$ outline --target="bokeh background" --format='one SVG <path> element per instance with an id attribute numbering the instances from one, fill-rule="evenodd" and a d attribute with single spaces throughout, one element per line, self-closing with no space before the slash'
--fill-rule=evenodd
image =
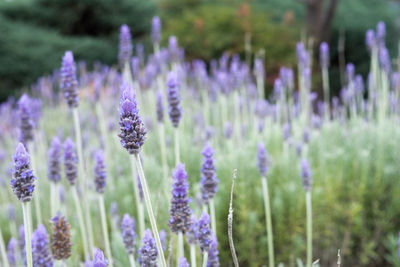
<path id="1" fill-rule="evenodd" d="M 149 35 L 152 16 L 157 15 L 161 16 L 163 31 L 163 45 L 170 35 L 177 35 L 180 45 L 185 48 L 186 58 L 190 59 L 199 58 L 207 60 L 218 57 L 225 51 L 239 54 L 245 58 L 245 39 L 250 38 L 252 53 L 264 53 L 267 73 L 267 91 L 278 74 L 279 67 L 283 65 L 294 66 L 295 60 L 295 43 L 307 36 L 314 36 L 315 47 L 323 40 L 329 42 L 331 49 L 331 86 L 334 95 L 340 90 L 344 63 L 353 62 L 357 67 L 356 71 L 366 77 L 369 66 L 368 52 L 365 48 L 365 31 L 369 28 L 374 28 L 377 22 L 381 20 L 387 24 L 387 45 L 392 58 L 396 58 L 398 53 L 398 38 L 400 30 L 400 1 L 390 0 L 250 0 L 246 1 L 226 0 L 72 0 L 0 0 L 0 102 L 30 87 L 40 76 L 52 73 L 54 69 L 59 67 L 61 57 L 65 50 L 72 50 L 77 60 L 85 61 L 89 70 L 95 61 L 112 65 L 117 63 L 118 35 L 120 26 L 124 23 L 129 25 L 133 33 L 135 49 L 150 49 Z M 314 89 L 318 89 L 319 77 L 314 76 Z"/>

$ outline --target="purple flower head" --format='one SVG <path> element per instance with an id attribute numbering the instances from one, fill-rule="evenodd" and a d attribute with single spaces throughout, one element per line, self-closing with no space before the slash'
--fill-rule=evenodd
<path id="1" fill-rule="evenodd" d="M 131 67 L 132 79 L 137 80 L 139 78 L 140 68 L 140 61 L 138 57 L 132 57 L 131 62 Z"/>
<path id="2" fill-rule="evenodd" d="M 119 54 L 118 58 L 119 58 L 120 67 L 123 68 L 127 62 L 129 62 L 131 58 L 133 46 L 132 43 L 130 30 L 128 26 L 124 24 L 124 25 L 121 26 L 120 31 L 119 50 Z"/>
<path id="3" fill-rule="evenodd" d="M 368 29 L 366 33 L 366 37 L 365 41 L 367 46 L 369 50 L 373 50 L 371 49 L 375 46 L 376 42 L 376 39 L 374 30 L 370 29 Z"/>
<path id="4" fill-rule="evenodd" d="M 49 221 L 53 224 L 53 228 L 52 241 L 51 246 L 53 254 L 53 258 L 59 260 L 68 259 L 71 255 L 71 247 L 72 245 L 71 240 L 70 225 L 67 221 L 63 215 L 62 217 L 60 213 L 56 213 L 58 214 Z"/>
<path id="5" fill-rule="evenodd" d="M 211 239 L 211 243 L 210 248 L 208 252 L 208 256 L 207 267 L 219 267 L 220 265 L 219 261 L 219 257 L 218 242 L 216 237 L 214 233 L 213 232 Z"/>
<path id="6" fill-rule="evenodd" d="M 163 99 L 163 95 L 161 90 L 160 89 L 157 93 L 156 103 L 156 107 L 157 121 L 160 123 L 162 123 L 164 119 L 164 110 Z"/>
<path id="7" fill-rule="evenodd" d="M 124 83 L 121 88 L 122 93 L 120 103 L 120 118 L 119 123 L 120 127 L 120 131 L 119 135 L 121 144 L 130 154 L 138 154 L 143 146 L 146 136 L 146 130 L 139 114 L 139 110 L 137 106 L 136 95 L 132 92 L 132 88 L 128 85 Z"/>
<path id="8" fill-rule="evenodd" d="M 49 246 L 49 242 L 46 229 L 41 223 L 33 233 L 32 238 L 31 244 L 32 242 L 32 249 L 33 265 L 36 267 L 52 267 L 54 264 L 53 260 L 50 253 Z"/>
<path id="9" fill-rule="evenodd" d="M 321 68 L 328 68 L 329 66 L 330 57 L 329 56 L 329 47 L 327 43 L 326 42 L 322 42 L 320 45 L 320 62 Z"/>
<path id="10" fill-rule="evenodd" d="M 159 43 L 161 38 L 161 21 L 159 17 L 158 16 L 154 16 L 152 19 L 152 25 L 151 36 L 153 43 Z"/>
<path id="11" fill-rule="evenodd" d="M 170 36 L 169 39 L 168 44 L 168 48 L 171 60 L 176 61 L 179 59 L 179 48 L 177 38 L 174 36 Z"/>
<path id="12" fill-rule="evenodd" d="M 379 50 L 379 56 L 378 54 L 379 60 L 379 62 L 382 69 L 385 70 L 386 73 L 389 74 L 391 69 L 391 63 L 389 53 L 386 47 L 381 47 Z"/>
<path id="13" fill-rule="evenodd" d="M 179 87 L 176 75 L 176 74 L 171 72 L 168 74 L 167 83 L 167 97 L 169 105 L 169 115 L 172 123 L 175 128 L 178 127 L 180 121 L 182 116 L 182 110 L 180 104 L 181 100 L 179 92 Z"/>
<path id="14" fill-rule="evenodd" d="M 311 89 L 311 72 L 310 68 L 306 67 L 308 68 L 304 68 L 302 73 L 303 83 L 304 87 L 308 89 Z"/>
<path id="15" fill-rule="evenodd" d="M 96 248 L 94 250 L 94 257 L 93 261 L 92 261 L 90 266 L 93 267 L 106 267 L 108 265 L 108 261 L 104 256 L 103 252 L 100 249 Z"/>
<path id="16" fill-rule="evenodd" d="M 283 67 L 281 67 L 280 70 L 280 76 L 279 74 L 280 79 L 282 82 L 283 87 L 284 87 L 287 89 L 292 89 L 294 85 L 294 77 L 293 70 L 289 68 Z"/>
<path id="17" fill-rule="evenodd" d="M 348 63 L 346 66 L 346 73 L 348 81 L 349 82 L 353 81 L 355 72 L 355 68 L 353 63 Z"/>
<path id="18" fill-rule="evenodd" d="M 255 76 L 258 77 L 264 77 L 265 73 L 265 71 L 262 59 L 258 58 L 256 58 L 254 62 L 254 71 L 253 71 Z"/>
<path id="19" fill-rule="evenodd" d="M 52 140 L 50 147 L 48 151 L 48 176 L 49 180 L 55 183 L 59 182 L 61 178 L 61 161 L 62 151 L 61 153 L 62 146 L 59 138 L 55 136 Z"/>
<path id="20" fill-rule="evenodd" d="M 296 46 L 296 53 L 298 61 L 298 66 L 299 64 L 300 68 L 308 68 L 310 64 L 310 57 L 308 52 L 305 48 L 304 44 L 302 42 L 298 42 Z"/>
<path id="21" fill-rule="evenodd" d="M 8 261 L 11 267 L 12 267 L 16 266 L 17 260 L 16 262 L 17 252 L 17 243 L 16 239 L 12 237 L 9 241 L 7 247 L 7 255 Z"/>
<path id="22" fill-rule="evenodd" d="M 382 21 L 378 22 L 378 23 L 376 27 L 376 37 L 380 45 L 384 45 L 385 41 L 386 31 L 386 26 L 384 22 Z"/>
<path id="23" fill-rule="evenodd" d="M 185 257 L 182 256 L 179 260 L 178 265 L 178 267 L 188 267 L 190 266 Z"/>
<path id="24" fill-rule="evenodd" d="M 106 184 L 106 176 L 107 178 L 106 172 L 106 168 L 104 159 L 104 155 L 103 151 L 100 150 L 96 152 L 95 157 L 95 162 L 94 173 L 95 181 L 94 179 L 95 184 L 95 188 L 96 192 L 101 194 L 104 193 L 105 188 Z"/>
<path id="25" fill-rule="evenodd" d="M 205 212 L 204 211 L 202 215 L 200 218 L 197 223 L 197 231 L 198 229 L 196 236 L 202 253 L 208 252 L 210 248 L 211 240 L 211 232 L 212 234 L 210 227 L 210 219 L 209 215 Z"/>
<path id="26" fill-rule="evenodd" d="M 184 233 L 188 231 L 190 226 L 190 220 L 191 210 L 189 206 L 191 200 L 188 196 L 189 183 L 188 182 L 188 176 L 185 170 L 185 166 L 181 163 L 178 163 L 177 167 L 173 172 L 172 176 L 174 180 L 174 184 L 172 186 L 172 194 L 170 212 L 169 210 L 170 218 L 168 224 L 172 232 L 176 233 L 180 232 Z"/>
<path id="27" fill-rule="evenodd" d="M 16 149 L 16 153 L 13 155 L 14 167 L 12 171 L 13 177 L 10 182 L 12 189 L 14 193 L 20 201 L 25 202 L 29 202 L 32 198 L 33 192 L 35 187 L 34 182 L 36 179 L 30 166 L 30 160 L 29 155 L 26 150 L 23 144 L 19 143 Z"/>
<path id="28" fill-rule="evenodd" d="M 362 76 L 359 74 L 355 76 L 355 81 L 354 85 L 355 93 L 359 95 L 362 95 L 364 92 L 364 82 Z"/>
<path id="29" fill-rule="evenodd" d="M 23 94 L 19 100 L 18 103 L 19 114 L 20 120 L 19 131 L 20 129 L 20 134 L 19 141 L 26 145 L 28 142 L 33 141 L 34 136 L 33 135 L 34 125 L 32 109 L 32 100 L 25 94 Z"/>
<path id="30" fill-rule="evenodd" d="M 197 231 L 198 233 L 197 224 L 197 220 L 196 216 L 192 210 L 192 214 L 190 220 L 190 226 L 189 231 L 186 232 L 187 242 L 191 245 L 196 245 L 197 243 Z"/>
<path id="31" fill-rule="evenodd" d="M 76 183 L 78 173 L 77 168 L 77 161 L 78 161 L 75 150 L 75 146 L 71 139 L 69 138 L 68 137 L 64 143 L 64 165 L 65 175 L 67 180 L 71 186 L 75 185 Z"/>
<path id="32" fill-rule="evenodd" d="M 60 201 L 61 203 L 65 203 L 65 188 L 62 184 L 61 186 L 60 184 L 58 192 Z"/>
<path id="33" fill-rule="evenodd" d="M 130 214 L 124 214 L 124 216 L 121 223 L 121 228 L 122 236 L 125 247 L 126 250 L 128 254 L 132 254 L 132 256 L 135 252 L 135 240 L 136 236 L 135 229 L 136 227 L 135 220 L 128 215 Z"/>
<path id="34" fill-rule="evenodd" d="M 142 245 L 139 249 L 138 254 L 139 254 L 138 258 L 139 264 L 142 267 L 157 267 L 158 265 L 158 254 L 155 241 L 150 230 L 146 229 L 144 236 L 142 240 Z"/>
<path id="35" fill-rule="evenodd" d="M 392 88 L 394 91 L 398 91 L 399 88 L 400 76 L 399 72 L 393 72 L 391 78 L 391 84 Z"/>
<path id="36" fill-rule="evenodd" d="M 79 100 L 78 97 L 78 82 L 76 76 L 76 65 L 74 59 L 73 53 L 70 51 L 66 51 L 62 59 L 62 64 L 60 72 L 61 76 L 60 84 L 60 88 L 63 92 L 68 105 L 71 108 L 77 108 Z"/>
<path id="37" fill-rule="evenodd" d="M 297 156 L 299 156 L 300 157 L 302 153 L 302 143 L 300 142 L 299 141 L 296 145 L 296 152 Z"/>
<path id="38" fill-rule="evenodd" d="M 226 139 L 230 139 L 232 137 L 233 131 L 233 127 L 231 123 L 229 122 L 225 122 L 224 127 L 224 135 Z"/>
<path id="39" fill-rule="evenodd" d="M 163 229 L 162 228 L 159 232 L 160 240 L 163 252 L 164 251 L 165 251 L 167 247 L 167 234 L 165 230 Z"/>
<path id="40" fill-rule="evenodd" d="M 268 154 L 263 143 L 261 142 L 258 143 L 258 148 L 257 159 L 259 171 L 261 176 L 266 177 L 268 170 L 269 165 Z"/>
<path id="41" fill-rule="evenodd" d="M 301 164 L 301 176 L 303 184 L 303 186 L 306 192 L 310 191 L 312 186 L 312 174 L 311 169 L 307 160 L 306 159 L 302 159 Z"/>
<path id="42" fill-rule="evenodd" d="M 219 181 L 216 174 L 216 169 L 214 165 L 214 151 L 209 143 L 207 143 L 204 148 L 202 152 L 203 158 L 203 162 L 201 170 L 201 181 L 200 179 L 202 196 L 204 203 L 208 203 L 209 200 L 213 198 L 217 191 Z"/>

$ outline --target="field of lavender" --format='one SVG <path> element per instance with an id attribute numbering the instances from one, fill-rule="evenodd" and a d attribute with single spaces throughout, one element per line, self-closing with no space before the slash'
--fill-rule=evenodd
<path id="1" fill-rule="evenodd" d="M 255 56 L 252 64 L 227 53 L 212 62 L 186 61 L 177 39 L 171 36 L 167 47 L 160 47 L 161 23 L 156 16 L 152 22 L 153 55 L 132 54 L 134 45 L 127 25 L 120 27 L 119 67 L 96 64 L 91 71 L 68 50 L 61 61 L 61 68 L 49 76 L 39 78 L 30 91 L 17 101 L 11 100 L 0 105 L 0 227 L 0 265 L 5 267 L 22 266 L 35 267 L 62 266 L 193 266 L 400 266 L 400 144 L 399 73 L 395 71 L 385 43 L 385 24 L 381 21 L 375 30 L 366 32 L 366 49 L 370 51 L 371 68 L 367 80 L 356 74 L 356 67 L 349 62 L 346 67 L 346 84 L 339 97 L 331 96 L 329 85 L 329 47 L 325 42 L 320 45 L 318 63 L 305 42 L 298 42 L 296 49 L 298 64 L 296 68 L 282 67 L 270 96 L 265 95 L 265 79 L 264 58 Z M 322 76 L 321 96 L 311 90 L 314 76 Z"/>

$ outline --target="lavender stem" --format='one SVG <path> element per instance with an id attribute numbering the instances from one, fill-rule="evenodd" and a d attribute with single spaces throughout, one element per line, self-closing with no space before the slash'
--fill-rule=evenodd
<path id="1" fill-rule="evenodd" d="M 212 230 L 215 235 L 217 235 L 216 229 L 216 225 L 215 210 L 214 201 L 212 197 L 209 201 L 210 210 L 211 220 L 211 224 Z"/>
<path id="2" fill-rule="evenodd" d="M 133 254 L 129 254 L 129 258 L 130 264 L 131 267 L 136 267 L 135 258 L 134 260 L 134 255 Z"/>
<path id="3" fill-rule="evenodd" d="M 192 267 L 196 267 L 196 246 L 192 244 L 190 245 L 190 249 L 191 265 Z"/>
<path id="4" fill-rule="evenodd" d="M 266 178 L 264 175 L 261 180 L 262 181 L 262 185 L 264 198 L 266 222 L 267 226 L 268 247 L 269 259 L 269 266 L 275 266 L 274 263 L 274 253 L 273 238 L 272 225 L 271 218 L 270 203 L 268 187 L 268 183 Z"/>
<path id="5" fill-rule="evenodd" d="M 139 189 L 138 180 L 135 174 L 136 172 L 134 171 L 139 170 L 135 167 L 137 166 L 132 156 L 131 158 L 132 176 L 134 189 L 135 197 L 136 198 L 137 210 L 139 220 L 139 235 L 140 239 L 143 238 L 145 229 L 145 225 L 144 214 L 143 204 L 140 198 L 140 194 Z"/>
<path id="6" fill-rule="evenodd" d="M 9 267 L 9 264 L 7 255 L 4 241 L 1 229 L 0 230 L 0 250 L 1 254 L 2 262 L 4 265 L 4 267 Z"/>
<path id="7" fill-rule="evenodd" d="M 177 262 L 178 266 L 179 267 L 179 259 L 184 256 L 184 251 L 183 236 L 182 231 L 179 231 L 178 234 L 178 238 L 177 255 L 177 260 L 178 258 Z"/>
<path id="8" fill-rule="evenodd" d="M 88 243 L 86 234 L 87 234 L 85 227 L 84 221 L 83 219 L 83 215 L 79 198 L 77 191 L 76 186 L 72 186 L 72 188 L 71 188 L 75 204 L 75 206 L 77 213 L 78 219 L 81 235 L 83 246 L 85 258 L 85 260 L 89 260 L 90 258 L 88 250 Z"/>
<path id="9" fill-rule="evenodd" d="M 179 131 L 177 127 L 174 129 L 175 141 L 175 160 L 176 166 L 180 161 L 180 157 L 179 140 Z"/>
<path id="10" fill-rule="evenodd" d="M 208 252 L 204 252 L 203 257 L 203 262 L 202 267 L 207 267 L 208 256 Z"/>
<path id="11" fill-rule="evenodd" d="M 312 207 L 311 196 L 311 192 L 309 189 L 306 193 L 306 204 L 307 224 L 307 267 L 311 267 L 312 265 Z"/>
<path id="12" fill-rule="evenodd" d="M 99 204 L 100 212 L 102 227 L 103 234 L 105 245 L 105 249 L 108 261 L 109 261 L 109 266 L 111 267 L 113 266 L 113 262 L 112 257 L 110 244 L 108 232 L 107 228 L 107 224 L 105 208 L 104 203 L 104 198 L 102 194 L 100 194 L 99 197 Z"/>
<path id="13" fill-rule="evenodd" d="M 31 238 L 31 228 L 29 216 L 29 202 L 24 202 L 22 203 L 23 217 L 24 224 L 25 238 L 25 243 L 27 267 L 33 267 L 32 255 Z"/>

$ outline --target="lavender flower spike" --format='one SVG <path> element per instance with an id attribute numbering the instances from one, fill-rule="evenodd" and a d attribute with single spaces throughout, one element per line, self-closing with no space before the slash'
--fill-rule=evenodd
<path id="1" fill-rule="evenodd" d="M 179 260 L 178 265 L 178 267 L 188 267 L 190 266 L 185 257 L 181 257 Z"/>
<path id="2" fill-rule="evenodd" d="M 31 109 L 31 99 L 25 94 L 23 94 L 19 100 L 18 102 L 18 106 L 20 119 L 20 135 L 19 139 L 22 143 L 26 145 L 28 142 L 33 141 L 33 134 L 34 126 L 33 115 Z"/>
<path id="3" fill-rule="evenodd" d="M 68 105 L 71 108 L 77 108 L 79 100 L 78 97 L 78 82 L 76 76 L 76 68 L 72 51 L 66 51 L 62 59 L 61 74 L 60 88 L 63 92 Z"/>
<path id="4" fill-rule="evenodd" d="M 261 176 L 266 177 L 268 170 L 268 154 L 263 143 L 261 142 L 259 142 L 258 147 L 258 151 L 257 155 L 258 165 L 259 171 Z"/>
<path id="5" fill-rule="evenodd" d="M 32 198 L 33 192 L 35 187 L 34 182 L 37 178 L 33 175 L 33 171 L 30 168 L 30 160 L 29 155 L 26 150 L 23 144 L 19 143 L 17 147 L 16 152 L 13 157 L 14 165 L 14 169 L 12 170 L 13 178 L 10 183 L 14 193 L 21 202 L 29 202 Z"/>
<path id="6" fill-rule="evenodd" d="M 32 245 L 33 265 L 36 267 L 50 267 L 54 266 L 54 263 L 49 250 L 49 242 L 46 229 L 45 228 L 41 223 L 33 233 L 32 238 Z"/>
<path id="7" fill-rule="evenodd" d="M 326 42 L 322 42 L 320 45 L 320 62 L 321 68 L 328 68 L 329 66 L 329 47 L 327 43 Z"/>
<path id="8" fill-rule="evenodd" d="M 78 173 L 77 168 L 77 161 L 78 161 L 74 147 L 74 144 L 70 138 L 67 138 L 65 142 L 64 143 L 64 166 L 66 178 L 70 185 L 72 186 L 76 184 L 77 177 Z"/>
<path id="9" fill-rule="evenodd" d="M 201 176 L 201 189 L 203 201 L 206 203 L 213 198 L 217 191 L 219 181 L 216 175 L 216 169 L 214 165 L 214 161 L 213 154 L 214 156 L 214 151 L 209 143 L 207 143 L 202 152 L 203 158 L 203 162 L 201 170 L 202 175 Z"/>
<path id="10" fill-rule="evenodd" d="M 12 237 L 9 241 L 7 247 L 7 255 L 8 261 L 11 267 L 15 267 L 16 265 L 16 257 L 17 243 L 16 239 Z"/>
<path id="11" fill-rule="evenodd" d="M 139 249 L 138 253 L 139 255 L 138 259 L 141 267 L 154 267 L 158 266 L 158 262 L 157 258 L 158 256 L 156 244 L 151 232 L 148 228 L 144 234 L 143 240 L 142 241 L 142 245 Z"/>
<path id="12" fill-rule="evenodd" d="M 209 248 L 208 256 L 207 267 L 218 267 L 220 266 L 219 259 L 218 242 L 216 237 L 213 233 L 212 235 L 210 249 Z"/>
<path id="13" fill-rule="evenodd" d="M 301 176 L 303 184 L 303 186 L 306 192 L 310 191 L 312 186 L 312 174 L 311 169 L 307 160 L 305 159 L 304 158 L 301 162 Z"/>
<path id="14" fill-rule="evenodd" d="M 121 223 L 121 227 L 123 242 L 125 246 L 125 248 L 128 254 L 134 254 L 135 252 L 135 240 L 136 236 L 135 231 L 135 220 L 128 215 L 130 214 L 125 214 Z"/>
<path id="15" fill-rule="evenodd" d="M 160 239 L 163 251 L 165 251 L 167 247 L 167 234 L 165 230 L 163 229 L 162 228 L 159 232 Z"/>
<path id="16" fill-rule="evenodd" d="M 99 249 L 95 248 L 94 251 L 94 260 L 92 262 L 92 266 L 95 267 L 106 267 L 108 265 L 108 261 L 109 260 L 105 259 L 103 252 Z"/>
<path id="17" fill-rule="evenodd" d="M 119 122 L 120 128 L 120 132 L 118 136 L 120 137 L 122 146 L 131 154 L 138 154 L 143 146 L 146 136 L 146 130 L 139 114 L 139 110 L 137 106 L 136 96 L 129 85 L 123 84 L 121 89 L 122 93 L 120 103 L 120 118 Z"/>
<path id="18" fill-rule="evenodd" d="M 105 168 L 106 168 L 104 160 L 104 155 L 103 151 L 98 151 L 95 156 L 95 166 L 94 170 L 95 182 L 95 189 L 97 193 L 103 194 L 105 190 L 106 182 L 106 172 Z"/>
<path id="19" fill-rule="evenodd" d="M 158 16 L 154 16 L 152 20 L 152 25 L 151 36 L 153 43 L 159 43 L 161 38 L 161 21 L 159 17 Z"/>
<path id="20" fill-rule="evenodd" d="M 189 206 L 191 200 L 188 196 L 189 183 L 188 182 L 188 176 L 182 163 L 178 163 L 178 164 L 172 175 L 174 180 L 174 183 L 172 187 L 172 194 L 170 212 L 170 218 L 168 224 L 172 232 L 176 233 L 180 232 L 184 233 L 188 231 L 190 226 L 190 220 L 191 210 Z"/>
<path id="21" fill-rule="evenodd" d="M 192 214 L 191 218 L 189 231 L 186 232 L 186 238 L 187 242 L 191 245 L 196 245 L 197 243 L 197 236 L 196 236 L 198 231 L 197 226 L 197 219 L 195 213 L 194 215 L 192 210 Z"/>
<path id="22" fill-rule="evenodd" d="M 130 30 L 128 26 L 124 24 L 124 25 L 121 26 L 120 31 L 119 53 L 119 62 L 122 69 L 128 61 L 129 62 L 131 58 L 132 52 L 133 47 L 131 39 L 131 35 Z"/>
<path id="23" fill-rule="evenodd" d="M 199 220 L 198 221 L 197 226 L 198 230 L 196 236 L 202 253 L 205 253 L 209 251 L 211 242 L 211 232 L 212 234 L 210 227 L 210 219 L 209 215 L 205 212 L 203 212 L 203 213 Z"/>
<path id="24" fill-rule="evenodd" d="M 179 87 L 176 75 L 174 73 L 170 72 L 168 75 L 167 82 L 167 97 L 169 104 L 169 115 L 172 123 L 174 127 L 178 127 L 180 120 L 182 116 L 182 110 L 180 106 L 180 103 L 181 99 L 179 93 Z"/>
<path id="25" fill-rule="evenodd" d="M 157 121 L 160 123 L 162 123 L 164 119 L 164 111 L 163 100 L 163 96 L 161 90 L 160 90 L 157 92 L 156 107 Z"/>
<path id="26" fill-rule="evenodd" d="M 49 163 L 48 170 L 48 176 L 49 180 L 55 183 L 59 182 L 61 178 L 61 143 L 58 137 L 54 137 L 51 143 L 48 153 L 48 159 Z"/>
<path id="27" fill-rule="evenodd" d="M 71 246 L 72 246 L 71 242 L 70 225 L 64 217 L 58 214 L 50 220 L 53 224 L 53 230 L 52 241 L 51 245 L 54 259 L 61 260 L 68 259 L 71 255 Z"/>

